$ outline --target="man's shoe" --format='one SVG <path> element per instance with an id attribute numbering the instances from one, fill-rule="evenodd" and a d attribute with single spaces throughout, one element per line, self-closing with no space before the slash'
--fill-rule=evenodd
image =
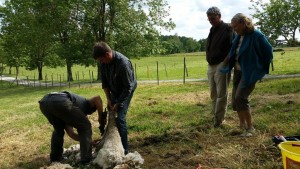
<path id="1" fill-rule="evenodd" d="M 246 130 L 239 136 L 246 137 L 252 137 L 255 132 L 255 130 L 252 126 L 252 128 Z"/>
<path id="2" fill-rule="evenodd" d="M 214 124 L 214 128 L 218 128 L 223 126 L 225 124 L 225 120 L 222 121 L 222 122 L 218 124 Z"/>
<path id="3" fill-rule="evenodd" d="M 244 137 L 252 137 L 254 135 L 246 130 L 239 136 Z"/>
<path id="4" fill-rule="evenodd" d="M 80 161 L 80 165 L 86 166 L 91 164 L 92 162 L 91 158 L 90 160 L 84 160 Z"/>
<path id="5" fill-rule="evenodd" d="M 255 133 L 255 128 L 253 127 L 249 129 L 246 130 L 249 132 L 253 134 Z"/>

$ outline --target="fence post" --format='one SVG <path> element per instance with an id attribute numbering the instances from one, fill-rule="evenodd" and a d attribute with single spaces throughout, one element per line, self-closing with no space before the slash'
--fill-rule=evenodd
<path id="1" fill-rule="evenodd" d="M 29 88 L 29 77 L 27 75 L 27 85 Z"/>
<path id="2" fill-rule="evenodd" d="M 159 86 L 159 69 L 158 60 L 157 63 L 157 83 Z"/>
<path id="3" fill-rule="evenodd" d="M 61 87 L 61 81 L 62 83 L 61 79 L 61 75 L 59 75 L 60 79 L 59 82 L 60 80 L 60 89 Z"/>
<path id="4" fill-rule="evenodd" d="M 166 64 L 164 62 L 165 73 L 167 78 L 168 78 L 167 69 L 166 68 Z"/>
<path id="5" fill-rule="evenodd" d="M 47 73 L 45 76 L 45 85 L 47 89 Z"/>
<path id="6" fill-rule="evenodd" d="M 79 87 L 80 89 L 80 80 L 79 75 L 79 71 L 77 71 L 78 81 Z"/>
<path id="7" fill-rule="evenodd" d="M 147 64 L 147 78 L 149 78 L 149 66 Z"/>
<path id="8" fill-rule="evenodd" d="M 52 83 L 52 87 L 53 89 L 53 84 L 54 86 L 53 81 L 53 74 L 52 72 L 51 79 Z"/>
<path id="9" fill-rule="evenodd" d="M 18 79 L 18 75 L 16 73 L 16 77 L 17 87 L 19 84 Z"/>
<path id="10" fill-rule="evenodd" d="M 35 72 L 34 74 L 34 85 L 33 85 L 35 89 Z"/>
<path id="11" fill-rule="evenodd" d="M 92 70 L 92 81 L 94 81 L 94 75 Z"/>
<path id="12" fill-rule="evenodd" d="M 91 71 L 89 69 L 89 73 L 90 85 L 92 88 L 92 80 L 91 75 Z"/>
<path id="13" fill-rule="evenodd" d="M 185 72 L 186 70 L 185 74 L 186 72 L 186 77 L 190 76 L 188 75 L 188 71 L 186 63 L 186 60 L 185 62 Z"/>
<path id="14" fill-rule="evenodd" d="M 183 75 L 183 84 L 185 84 L 185 77 L 186 73 L 185 75 L 186 71 L 186 66 L 185 61 L 186 63 L 186 58 L 184 56 L 184 62 Z"/>
<path id="15" fill-rule="evenodd" d="M 137 76 L 137 67 L 135 62 L 135 73 L 136 81 L 138 77 Z"/>

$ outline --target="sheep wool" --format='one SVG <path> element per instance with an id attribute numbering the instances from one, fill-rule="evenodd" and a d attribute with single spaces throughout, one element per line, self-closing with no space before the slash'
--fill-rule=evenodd
<path id="1" fill-rule="evenodd" d="M 116 123 L 115 113 L 111 112 L 109 112 L 108 119 L 108 124 L 105 131 L 103 138 L 103 145 L 101 149 L 99 151 L 96 157 L 93 161 L 93 163 L 99 165 L 101 168 L 106 169 L 115 167 L 117 165 L 122 164 L 124 156 L 124 150 L 119 133 L 117 128 Z"/>
<path id="2" fill-rule="evenodd" d="M 39 169 L 73 169 L 73 167 L 68 164 L 64 164 L 56 162 L 52 162 L 54 163 L 51 163 L 51 165 L 46 167 L 42 167 Z"/>

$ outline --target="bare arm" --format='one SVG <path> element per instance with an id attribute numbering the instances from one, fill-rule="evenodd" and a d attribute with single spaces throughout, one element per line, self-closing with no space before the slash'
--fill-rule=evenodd
<path id="1" fill-rule="evenodd" d="M 69 137 L 76 141 L 79 141 L 79 138 L 77 133 L 75 133 L 73 127 L 66 125 L 65 128 L 66 133 L 70 136 Z"/>
<path id="2" fill-rule="evenodd" d="M 103 110 L 103 103 L 101 98 L 99 97 L 101 96 L 95 96 L 90 99 L 89 100 L 90 103 L 93 108 L 95 106 L 98 112 L 98 121 L 100 125 L 101 121 L 101 118 Z"/>

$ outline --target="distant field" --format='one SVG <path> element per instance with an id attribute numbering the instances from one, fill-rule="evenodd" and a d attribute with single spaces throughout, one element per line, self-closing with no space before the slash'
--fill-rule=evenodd
<path id="1" fill-rule="evenodd" d="M 138 80 L 157 80 L 158 77 L 160 81 L 161 80 L 166 80 L 183 79 L 184 75 L 184 59 L 185 57 L 186 64 L 185 79 L 195 79 L 206 78 L 207 64 L 204 52 L 197 52 L 195 53 L 189 53 L 161 56 L 143 57 L 131 59 L 133 65 L 135 69 L 136 75 Z M 299 46 L 294 48 L 283 48 L 285 52 L 274 52 L 273 68 L 271 68 L 270 75 L 292 74 L 296 74 L 300 73 L 300 50 Z M 90 81 L 91 78 L 96 79 L 97 73 L 97 67 L 87 67 L 76 65 L 72 67 L 73 75 L 73 79 L 77 81 Z M 53 68 L 43 67 L 43 75 L 44 79 L 47 75 L 47 81 L 61 81 L 59 80 L 65 81 L 67 80 L 66 71 L 66 67 L 61 67 Z M 20 70 L 20 78 L 25 79 L 28 77 L 30 79 L 37 79 L 38 74 L 37 70 L 29 71 L 22 68 Z M 15 70 L 13 70 L 11 76 L 15 76 Z M 7 66 L 4 73 L 7 74 L 8 72 Z"/>

